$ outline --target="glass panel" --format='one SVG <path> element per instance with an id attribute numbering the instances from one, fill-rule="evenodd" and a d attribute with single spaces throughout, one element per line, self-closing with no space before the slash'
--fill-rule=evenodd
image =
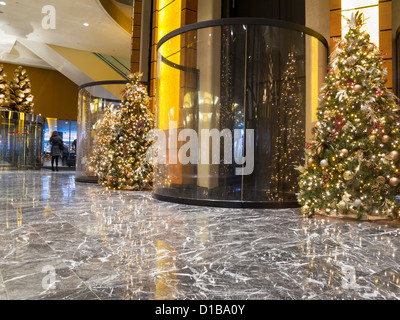
<path id="1" fill-rule="evenodd" d="M 0 111 L 0 168 L 36 169 L 42 168 L 41 167 L 42 125 L 40 117 L 30 114 L 6 111 Z"/>
<path id="2" fill-rule="evenodd" d="M 120 105 L 122 98 L 122 94 L 125 87 L 125 83 L 114 83 L 116 84 L 100 85 L 95 85 L 81 89 L 79 93 L 78 116 L 77 133 L 76 162 L 77 172 L 76 177 L 77 181 L 90 182 L 97 183 L 97 177 L 90 170 L 86 164 L 96 142 L 96 133 L 103 118 L 106 108 L 110 105 Z"/>

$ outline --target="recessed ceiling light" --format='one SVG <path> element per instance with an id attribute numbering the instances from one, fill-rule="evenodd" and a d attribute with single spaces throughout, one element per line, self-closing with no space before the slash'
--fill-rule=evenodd
<path id="1" fill-rule="evenodd" d="M 6 4 L 6 2 L 4 1 L 0 1 L 0 5 L 5 6 Z"/>
<path id="2" fill-rule="evenodd" d="M 86 27 L 90 26 L 89 25 L 89 23 L 86 23 L 86 22 L 82 24 Z"/>

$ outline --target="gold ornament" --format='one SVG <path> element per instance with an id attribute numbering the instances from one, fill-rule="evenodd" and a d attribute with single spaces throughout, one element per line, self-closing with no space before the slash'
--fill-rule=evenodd
<path id="1" fill-rule="evenodd" d="M 400 156 L 399 152 L 395 151 L 394 151 L 390 153 L 390 156 L 394 162 L 395 160 L 396 162 L 400 160 Z"/>
<path id="2" fill-rule="evenodd" d="M 387 135 L 384 135 L 382 138 L 382 142 L 385 143 L 389 143 L 391 141 L 391 137 Z"/>
<path id="3" fill-rule="evenodd" d="M 343 174 L 343 178 L 347 181 L 350 181 L 354 179 L 355 175 L 352 171 L 347 171 Z"/>
<path id="4" fill-rule="evenodd" d="M 349 155 L 349 151 L 347 149 L 343 149 L 340 151 L 340 155 L 343 157 L 347 157 Z"/>
<path id="5" fill-rule="evenodd" d="M 389 183 L 390 183 L 391 186 L 396 187 L 400 184 L 400 180 L 397 178 L 391 178 Z"/>
<path id="6" fill-rule="evenodd" d="M 363 87 L 360 85 L 358 84 L 354 86 L 354 91 L 357 93 L 361 93 L 363 91 Z"/>
<path id="7" fill-rule="evenodd" d="M 341 86 L 341 81 L 339 80 L 340 81 L 336 81 L 334 85 L 336 88 L 340 88 Z"/>

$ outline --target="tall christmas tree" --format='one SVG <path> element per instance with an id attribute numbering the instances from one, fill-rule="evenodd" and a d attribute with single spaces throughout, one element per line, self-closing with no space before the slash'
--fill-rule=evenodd
<path id="1" fill-rule="evenodd" d="M 110 189 L 119 189 L 142 190 L 151 188 L 153 181 L 153 167 L 147 160 L 146 154 L 148 149 L 153 143 L 147 139 L 150 130 L 154 128 L 154 118 L 149 108 L 150 104 L 150 99 L 145 88 L 140 84 L 139 79 L 140 74 L 129 75 L 131 82 L 126 85 L 123 102 L 114 115 L 112 110 L 108 110 L 98 133 L 97 142 L 88 165 L 95 169 L 94 170 L 99 179 L 99 183 Z"/>
<path id="2" fill-rule="evenodd" d="M 399 205 L 395 202 L 396 195 L 400 194 L 399 154 L 400 142 L 400 109 L 395 96 L 385 87 L 387 71 L 383 67 L 383 61 L 378 48 L 370 42 L 370 36 L 361 29 L 365 22 L 363 15 L 357 12 L 348 20 L 349 30 L 343 40 L 339 42 L 331 58 L 330 71 L 326 78 L 326 84 L 323 88 L 318 113 L 318 122 L 313 131 L 314 136 L 312 145 L 307 151 L 307 164 L 298 168 L 302 174 L 299 180 L 300 190 L 299 201 L 305 214 L 320 213 L 330 215 L 373 216 L 399 218 Z"/>
<path id="3" fill-rule="evenodd" d="M 31 93 L 31 83 L 26 69 L 20 66 L 14 71 L 13 80 L 10 84 L 10 92 L 11 106 L 13 110 L 20 112 L 28 113 L 32 113 L 34 105 L 33 101 L 34 97 Z"/>
<path id="4" fill-rule="evenodd" d="M 8 81 L 6 80 L 7 74 L 5 73 L 3 65 L 0 65 L 0 109 L 9 109 L 10 105 L 10 90 Z"/>
<path id="5" fill-rule="evenodd" d="M 296 59 L 293 52 L 289 52 L 287 65 L 282 78 L 282 86 L 280 98 L 280 105 L 278 110 L 277 127 L 279 131 L 275 142 L 274 153 L 274 172 L 272 178 L 273 184 L 278 195 L 284 193 L 294 193 L 298 191 L 297 180 L 299 175 L 295 168 L 302 163 L 304 156 L 303 142 L 305 141 L 305 125 L 303 120 L 304 116 L 304 112 L 300 95 L 300 87 L 297 75 Z"/>

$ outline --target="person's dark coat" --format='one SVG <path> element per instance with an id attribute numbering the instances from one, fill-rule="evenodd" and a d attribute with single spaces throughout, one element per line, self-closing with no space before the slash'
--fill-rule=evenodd
<path id="1" fill-rule="evenodd" d="M 51 148 L 51 156 L 55 157 L 57 156 L 61 157 L 62 155 L 61 147 L 63 144 L 63 142 L 60 136 L 55 136 L 50 138 L 50 143 L 52 147 Z"/>

